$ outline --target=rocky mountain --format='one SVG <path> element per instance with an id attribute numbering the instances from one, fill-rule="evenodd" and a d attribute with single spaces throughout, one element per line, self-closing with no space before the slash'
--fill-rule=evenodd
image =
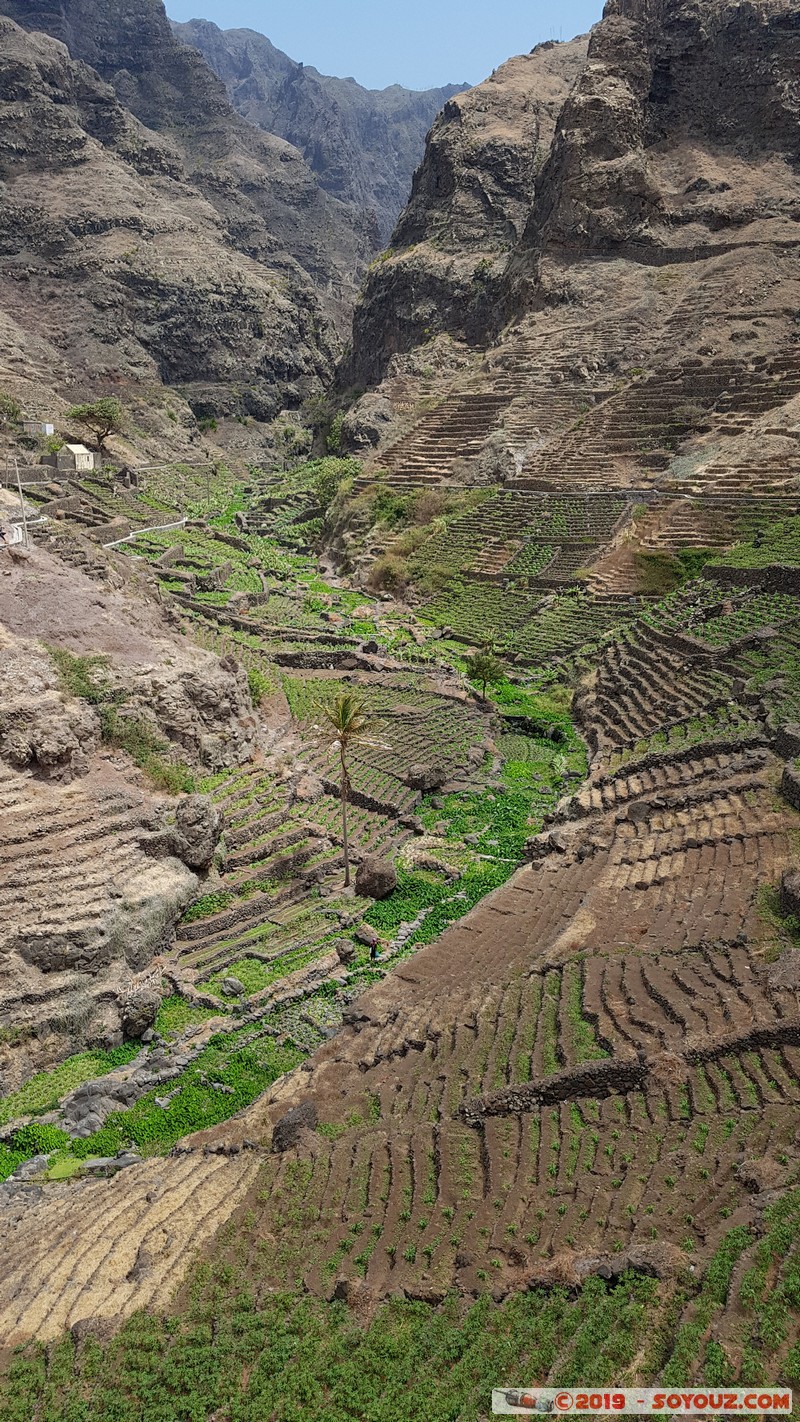
<path id="1" fill-rule="evenodd" d="M 525 229 L 535 198 L 539 175 L 551 145 L 558 115 L 578 74 L 586 64 L 587 39 L 581 38 L 564 45 L 544 44 L 500 67 L 485 83 L 449 99 L 430 133 L 423 162 L 415 175 L 410 201 L 399 219 L 386 258 L 373 266 L 355 317 L 353 365 L 347 368 L 355 385 L 373 384 L 394 352 L 408 350 L 444 330 L 472 342 L 481 340 L 492 318 L 494 282 Z"/>
<path id="2" fill-rule="evenodd" d="M 800 1 L 615 0 L 588 40 L 537 49 L 446 106 L 387 256 L 372 266 L 346 377 L 371 383 L 342 426 L 363 458 L 195 480 L 175 466 L 139 472 L 44 466 L 45 485 L 0 490 L 0 1244 L 0 1392 L 3 1417 L 127 1418 L 243 1417 L 289 1415 L 303 1393 L 336 1417 L 487 1417 L 506 1363 L 561 1389 L 587 1374 L 661 1388 L 765 1387 L 776 1415 L 800 1376 L 800 951 L 800 397 L 797 94 Z M 113 87 L 56 41 L 3 22 L 3 171 L 7 367 L 127 370 L 155 402 L 167 361 L 208 362 L 210 392 L 301 389 L 311 381 L 292 322 L 305 310 L 322 371 L 322 296 L 286 245 L 251 266 L 229 235 L 198 135 L 171 130 L 155 74 L 113 68 Z M 0 402 L 8 449 L 23 458 L 28 434 Z M 369 730 L 342 743 L 341 719 L 357 702 Z"/>
<path id="3" fill-rule="evenodd" d="M 367 90 L 351 78 L 341 79 L 320 74 L 315 68 L 293 61 L 262 35 L 250 29 L 223 30 L 209 21 L 193 20 L 185 24 L 173 23 L 173 31 L 184 43 L 197 49 L 225 84 L 231 102 L 238 113 L 268 133 L 278 135 L 300 150 L 325 191 L 359 209 L 375 213 L 380 246 L 386 245 L 409 192 L 412 176 L 422 157 L 427 132 L 442 106 L 466 86 L 449 85 L 425 91 L 411 91 L 397 84 L 383 90 Z"/>
<path id="4" fill-rule="evenodd" d="M 207 417 L 229 413 L 267 419 L 327 380 L 372 240 L 367 223 L 321 189 L 299 151 L 281 139 L 260 132 L 233 112 L 221 84 L 197 53 L 174 39 L 161 0 L 121 4 L 103 0 L 74 0 L 34 6 L 2 0 L 0 175 L 3 184 L 0 295 L 9 389 L 25 404 L 52 415 L 54 392 L 69 399 L 114 388 L 133 398 L 146 387 L 149 410 L 164 402 L 163 387 L 175 392 L 173 416 L 189 441 L 194 427 L 190 410 Z M 179 450 L 178 431 L 164 421 L 161 436 Z"/>
<path id="5" fill-rule="evenodd" d="M 560 398 L 559 434 L 609 391 L 621 373 L 674 365 L 680 356 L 702 362 L 723 354 L 745 364 L 793 347 L 798 180 L 797 11 L 783 0 L 741 5 L 686 0 L 610 0 L 603 20 L 586 40 L 544 48 L 507 65 L 483 85 L 449 102 L 431 134 L 409 206 L 397 225 L 388 259 L 373 266 L 355 314 L 353 350 L 343 369 L 342 384 L 382 387 L 352 413 L 349 423 L 355 444 L 385 440 L 414 428 L 413 412 L 427 420 L 433 399 L 490 396 L 482 424 L 453 445 L 455 460 L 479 460 L 486 445 L 504 443 L 521 469 L 532 445 L 553 422 L 552 383 L 567 382 L 575 398 Z M 398 452 L 382 462 L 399 472 L 406 454 Z M 570 466 L 579 488 L 584 469 L 578 455 Z M 688 379 L 683 405 L 694 403 Z M 478 370 L 475 353 L 491 352 Z"/>

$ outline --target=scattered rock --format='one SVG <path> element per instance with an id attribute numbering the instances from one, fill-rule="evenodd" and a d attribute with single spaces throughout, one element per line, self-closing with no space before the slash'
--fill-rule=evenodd
<path id="1" fill-rule="evenodd" d="M 750 1192 L 756 1194 L 775 1188 L 782 1183 L 786 1172 L 776 1161 L 769 1157 L 745 1160 L 736 1169 L 737 1180 Z"/>
<path id="2" fill-rule="evenodd" d="M 125 1037 L 131 1040 L 140 1040 L 146 1032 L 152 1030 L 162 1001 L 161 994 L 156 988 L 147 987 L 124 1000 L 121 1009 L 121 1019 Z"/>
<path id="3" fill-rule="evenodd" d="M 318 1123 L 317 1108 L 313 1101 L 307 1101 L 291 1110 L 276 1123 L 272 1136 L 272 1150 L 276 1153 L 281 1153 L 297 1145 L 304 1131 L 315 1129 Z"/>
<path id="4" fill-rule="evenodd" d="M 305 774 L 300 778 L 295 786 L 295 798 L 304 803 L 312 803 L 320 799 L 325 794 L 321 779 L 310 772 Z"/>
<path id="5" fill-rule="evenodd" d="M 771 964 L 768 970 L 767 977 L 770 987 L 774 989 L 788 989 L 796 991 L 800 988 L 800 950 L 793 948 L 788 948 L 775 963 Z"/>
<path id="6" fill-rule="evenodd" d="M 242 982 L 234 976 L 228 976 L 222 980 L 221 989 L 226 996 L 244 996 L 246 992 L 246 988 Z"/>
<path id="7" fill-rule="evenodd" d="M 392 861 L 380 855 L 369 855 L 358 866 L 355 885 L 358 896 L 379 899 L 385 898 L 397 887 L 397 871 Z"/>
<path id="8" fill-rule="evenodd" d="M 424 792 L 439 789 L 445 782 L 447 778 L 447 771 L 440 764 L 427 764 L 417 763 L 408 768 L 405 778 L 405 782 L 410 788 Z"/>
<path id="9" fill-rule="evenodd" d="M 332 946 L 342 964 L 349 964 L 356 958 L 356 950 L 351 940 L 344 938 L 336 940 Z"/>
<path id="10" fill-rule="evenodd" d="M 780 893 L 780 902 L 781 912 L 787 917 L 792 916 L 800 919 L 800 869 L 791 869 L 784 872 L 781 882 Z"/>
<path id="11" fill-rule="evenodd" d="M 188 795 L 179 801 L 175 812 L 178 856 L 190 869 L 203 870 L 210 867 L 223 830 L 224 815 L 207 795 Z"/>

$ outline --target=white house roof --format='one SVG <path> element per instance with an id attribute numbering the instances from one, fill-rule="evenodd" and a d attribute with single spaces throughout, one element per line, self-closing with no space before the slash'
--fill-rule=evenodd
<path id="1" fill-rule="evenodd" d="M 67 444 L 66 447 L 70 452 L 76 455 L 88 455 L 90 452 L 83 444 Z"/>

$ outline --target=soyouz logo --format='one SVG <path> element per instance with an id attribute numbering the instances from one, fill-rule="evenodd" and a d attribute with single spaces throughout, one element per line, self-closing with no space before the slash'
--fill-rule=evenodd
<path id="1" fill-rule="evenodd" d="M 637 1415 L 671 1415 L 740 1413 L 791 1414 L 793 1404 L 792 1390 L 760 1388 L 750 1388 L 725 1391 L 699 1388 L 684 1391 L 643 1389 L 575 1390 L 544 1388 L 496 1389 L 492 1393 L 493 1414 L 498 1415 L 530 1415 L 536 1413 L 563 1414 L 579 1413 Z"/>

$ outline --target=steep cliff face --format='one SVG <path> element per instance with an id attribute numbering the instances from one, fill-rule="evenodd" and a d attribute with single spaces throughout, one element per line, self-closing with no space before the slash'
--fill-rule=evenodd
<path id="1" fill-rule="evenodd" d="M 703 5 L 691 0 L 645 4 L 637 0 L 611 0 L 602 23 L 592 33 L 588 64 L 564 106 L 536 205 L 510 269 L 513 275 L 531 266 L 543 252 L 559 249 L 573 253 L 613 254 L 631 243 L 664 254 L 719 247 L 725 236 L 734 241 L 754 221 L 792 220 L 797 207 L 795 174 L 800 146 L 797 122 L 800 99 L 796 80 L 799 34 L 797 10 L 785 4 Z"/>
<path id="2" fill-rule="evenodd" d="M 203 19 L 172 25 L 176 37 L 199 51 L 215 74 L 223 81 L 235 110 L 262 130 L 281 137 L 300 150 L 324 190 L 360 210 L 374 213 L 377 224 L 376 239 L 381 246 L 387 244 L 396 220 L 408 196 L 412 176 L 423 155 L 426 134 L 442 106 L 465 86 L 449 86 L 418 92 L 396 85 L 381 91 L 366 90 L 352 79 L 331 78 L 286 56 L 264 36 L 248 29 L 224 30 Z"/>
<path id="3" fill-rule="evenodd" d="M 409 206 L 396 228 L 393 257 L 372 271 L 355 315 L 353 351 L 345 378 L 366 386 L 380 381 L 393 355 L 407 355 L 442 330 L 474 347 L 491 345 L 507 322 L 539 310 L 590 300 L 606 283 L 599 261 L 624 260 L 632 282 L 640 263 L 669 265 L 708 258 L 756 243 L 791 244 L 797 209 L 800 22 L 796 5 L 779 0 L 739 5 L 691 0 L 610 0 L 603 20 L 586 40 L 554 47 L 511 62 L 480 87 L 450 102 L 432 132 Z"/>
<path id="4" fill-rule="evenodd" d="M 192 415 L 273 417 L 284 404 L 295 405 L 330 378 L 372 240 L 367 222 L 321 189 L 297 148 L 252 127 L 232 111 L 222 85 L 197 53 L 174 39 L 161 0 L 72 0 L 30 7 L 15 0 L 0 0 L 0 320 L 7 357 L 3 386 L 26 407 L 52 417 L 67 403 L 114 391 L 143 415 L 144 429 L 160 429 L 152 455 L 201 453 Z"/>
<path id="5" fill-rule="evenodd" d="M 545 45 L 500 67 L 483 85 L 450 99 L 434 124 L 421 167 L 415 176 L 410 202 L 398 221 L 388 257 L 372 267 L 355 318 L 353 356 L 347 375 L 356 385 L 371 384 L 381 377 L 392 354 L 405 352 L 443 332 L 479 344 L 491 323 L 498 279 L 525 226 L 536 191 L 539 171 L 551 145 L 556 119 L 574 80 L 586 63 L 586 39 L 563 45 Z"/>
<path id="6" fill-rule="evenodd" d="M 260 133 L 232 112 L 223 86 L 197 52 L 180 44 L 173 35 L 162 0 L 57 0 L 32 8 L 18 0 L 2 0 L 0 11 L 30 31 L 39 27 L 66 43 L 72 57 L 90 65 L 114 88 L 120 102 L 143 124 L 169 138 L 179 149 L 193 182 L 222 215 L 230 244 L 257 260 L 268 261 L 281 251 L 297 260 L 318 287 L 330 313 L 343 327 L 348 321 L 356 279 L 373 246 L 367 225 L 355 213 L 322 192 L 299 152 L 278 138 Z"/>
<path id="7" fill-rule="evenodd" d="M 26 406 L 54 415 L 61 399 L 82 398 L 113 389 L 129 404 L 140 398 L 151 408 L 186 397 L 199 413 L 246 414 L 270 419 L 287 398 L 296 401 L 331 371 L 337 340 L 319 288 L 295 258 L 281 247 L 263 217 L 243 199 L 237 220 L 235 194 L 245 185 L 273 200 L 268 172 L 254 164 L 226 177 L 225 164 L 198 183 L 175 139 L 143 127 L 90 67 L 71 59 L 63 45 L 40 33 L 28 34 L 7 19 L 0 19 L 0 324 L 6 356 L 4 385 Z M 284 193 L 285 214 L 297 220 L 296 193 Z M 308 175 L 309 205 L 326 200 Z M 181 420 L 169 429 L 183 435 Z M 303 160 L 292 154 L 289 169 Z"/>

